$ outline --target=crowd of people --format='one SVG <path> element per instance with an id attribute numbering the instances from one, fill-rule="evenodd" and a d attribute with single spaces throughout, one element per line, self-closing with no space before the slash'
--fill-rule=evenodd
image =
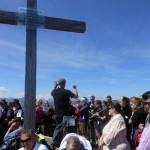
<path id="1" fill-rule="evenodd" d="M 3 138 L 7 137 L 11 132 L 19 128 L 19 126 L 23 125 L 23 110 L 20 104 L 18 99 L 14 99 L 12 102 L 8 103 L 7 102 L 5 99 L 2 99 L 0 102 L 0 144 L 1 146 L 3 142 Z"/>
<path id="2" fill-rule="evenodd" d="M 40 98 L 36 100 L 36 106 L 35 110 L 36 116 L 35 121 L 36 119 L 35 126 L 37 132 L 42 133 L 46 136 L 53 137 L 53 132 L 54 134 L 56 128 L 62 123 L 64 116 L 73 116 L 75 121 L 76 133 L 70 133 L 65 136 L 61 140 L 59 144 L 59 150 L 78 150 L 83 149 L 88 150 L 92 149 L 103 150 L 150 150 L 150 141 L 149 137 L 150 131 L 150 91 L 146 92 L 139 97 L 133 97 L 129 98 L 125 96 L 120 97 L 118 101 L 114 102 L 113 103 L 111 95 L 107 96 L 105 100 L 97 100 L 94 95 L 87 97 L 78 98 L 78 93 L 76 84 L 73 87 L 73 92 L 69 90 L 65 89 L 66 81 L 63 77 L 56 82 L 54 82 L 54 88 L 51 92 L 51 96 L 53 97 L 54 101 L 54 106 L 50 106 L 48 101 L 43 102 Z M 23 116 L 25 115 L 21 106 L 19 100 L 15 99 L 8 104 L 4 98 L 0 102 L 0 146 L 3 142 L 3 139 L 9 135 L 13 131 L 17 129 L 21 126 L 23 126 Z M 20 141 L 23 147 L 29 150 L 35 147 L 41 147 L 41 149 L 46 146 L 36 143 L 36 139 L 33 131 L 29 130 L 23 131 L 20 137 Z M 75 101 L 70 101 L 73 97 Z M 85 148 L 85 145 L 88 145 L 88 148 Z"/>
<path id="3" fill-rule="evenodd" d="M 129 98 L 125 96 L 120 97 L 120 99 L 115 104 L 112 100 L 111 96 L 107 96 L 105 101 L 96 100 L 94 95 L 90 96 L 90 103 L 87 97 L 83 97 L 80 99 L 76 98 L 74 105 L 71 103 L 70 99 L 78 95 L 76 85 L 74 93 L 65 89 L 66 79 L 60 79 L 57 84 L 54 84 L 54 89 L 51 94 L 54 99 L 54 104 L 60 114 L 56 112 L 54 113 L 57 117 L 62 119 L 64 115 L 74 115 L 76 121 L 76 125 L 78 128 L 78 132 L 81 136 L 85 137 L 89 140 L 92 145 L 96 145 L 98 149 L 109 150 L 125 150 L 130 149 L 134 150 L 136 149 L 140 149 L 141 145 L 143 145 L 144 149 L 150 149 L 150 144 L 143 139 L 146 139 L 140 136 L 145 133 L 143 129 L 148 130 L 147 124 L 148 126 L 150 121 L 149 117 L 150 97 L 150 92 L 146 92 L 139 97 L 133 97 Z M 65 106 L 61 104 L 65 102 Z M 67 97 L 64 99 L 64 95 Z M 143 144 L 147 142 L 149 144 Z M 68 92 L 69 94 L 64 94 Z"/>

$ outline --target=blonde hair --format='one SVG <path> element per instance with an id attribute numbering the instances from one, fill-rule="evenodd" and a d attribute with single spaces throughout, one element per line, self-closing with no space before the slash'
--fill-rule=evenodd
<path id="1" fill-rule="evenodd" d="M 130 102 L 132 103 L 140 106 L 141 104 L 141 98 L 136 97 L 132 97 L 131 99 L 130 97 Z"/>
<path id="2" fill-rule="evenodd" d="M 42 99 L 36 99 L 36 106 L 41 106 L 42 104 Z"/>

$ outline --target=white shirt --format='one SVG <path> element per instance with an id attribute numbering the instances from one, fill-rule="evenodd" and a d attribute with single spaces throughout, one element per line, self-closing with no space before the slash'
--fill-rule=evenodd
<path id="1" fill-rule="evenodd" d="M 48 149 L 45 145 L 36 143 L 36 144 L 33 150 L 48 150 Z M 24 148 L 20 148 L 19 150 L 24 150 Z"/>

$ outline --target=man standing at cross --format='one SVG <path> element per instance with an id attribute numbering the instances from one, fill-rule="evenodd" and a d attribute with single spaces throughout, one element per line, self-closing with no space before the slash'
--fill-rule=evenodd
<path id="1" fill-rule="evenodd" d="M 52 97 L 53 95 L 55 110 L 54 115 L 55 113 L 56 124 L 60 124 L 62 121 L 64 115 L 68 116 L 69 112 L 69 108 L 70 98 L 78 98 L 78 93 L 76 85 L 73 85 L 74 92 L 72 92 L 69 90 L 65 89 L 66 81 L 64 78 L 61 78 L 57 81 L 59 82 L 54 82 L 54 89 L 51 93 Z"/>

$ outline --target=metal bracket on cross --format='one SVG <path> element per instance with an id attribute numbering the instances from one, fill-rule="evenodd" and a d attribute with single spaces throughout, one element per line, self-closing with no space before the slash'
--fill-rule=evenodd
<path id="1" fill-rule="evenodd" d="M 36 9 L 26 8 L 19 8 L 18 11 L 18 23 L 19 25 L 23 25 L 27 27 L 27 29 L 32 30 L 36 29 L 37 28 L 44 28 L 45 18 L 43 14 L 44 14 L 43 11 L 37 11 Z"/>

